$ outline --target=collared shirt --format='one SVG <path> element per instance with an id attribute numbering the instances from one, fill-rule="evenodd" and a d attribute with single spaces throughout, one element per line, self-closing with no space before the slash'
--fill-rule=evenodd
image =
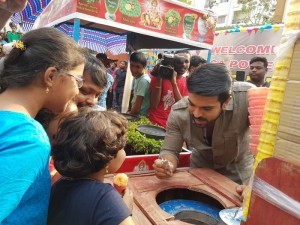
<path id="1" fill-rule="evenodd" d="M 255 86 L 247 82 L 236 82 L 233 87 L 232 100 L 228 105 L 226 110 L 219 116 L 215 122 L 211 145 L 206 138 L 206 128 L 197 127 L 194 123 L 188 109 L 188 98 L 186 97 L 179 101 L 173 106 L 167 122 L 167 130 L 163 146 L 160 155 L 168 153 L 174 155 L 177 159 L 182 147 L 184 140 L 188 147 L 192 152 L 190 166 L 200 168 L 209 168 L 213 169 L 234 181 L 238 183 L 247 183 L 252 173 L 253 163 L 253 157 L 249 149 L 249 138 L 248 101 L 247 90 Z"/>

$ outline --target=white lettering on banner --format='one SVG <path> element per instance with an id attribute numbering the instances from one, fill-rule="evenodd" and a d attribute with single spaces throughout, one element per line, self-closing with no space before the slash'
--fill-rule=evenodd
<path id="1" fill-rule="evenodd" d="M 262 32 L 251 32 L 251 34 L 244 32 L 235 32 L 231 34 L 226 35 L 222 34 L 215 36 L 214 42 L 212 50 L 211 61 L 213 63 L 224 63 L 230 70 L 233 75 L 235 75 L 237 71 L 245 71 L 245 75 L 249 75 L 250 70 L 249 65 L 249 61 L 254 57 L 258 56 L 262 57 L 266 57 L 268 64 L 268 71 L 266 77 L 270 78 L 274 71 L 275 63 L 275 59 L 278 48 L 282 36 L 283 26 L 279 30 L 267 29 Z"/>
<path id="2" fill-rule="evenodd" d="M 244 45 L 240 45 L 234 48 L 234 46 L 219 46 L 213 47 L 212 52 L 212 54 L 223 55 L 229 55 L 240 54 L 238 55 L 245 54 L 259 54 L 270 55 L 275 54 L 275 45 L 250 45 L 246 46 Z"/>
<path id="3" fill-rule="evenodd" d="M 232 69 L 237 68 L 243 70 L 247 69 L 249 66 L 249 61 L 247 60 L 230 60 L 229 63 L 229 68 Z M 268 61 L 268 71 L 273 71 L 274 67 L 274 62 L 272 61 Z M 212 62 L 210 63 L 223 63 L 224 65 L 224 60 L 221 60 L 219 61 L 215 59 L 214 59 L 210 61 Z"/>

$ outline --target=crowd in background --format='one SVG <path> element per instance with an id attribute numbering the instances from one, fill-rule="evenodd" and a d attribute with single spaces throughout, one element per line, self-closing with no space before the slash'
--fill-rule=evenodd
<path id="1" fill-rule="evenodd" d="M 6 30 L 5 26 L 0 32 L 0 58 L 6 55 L 7 55 L 7 48 L 13 44 L 15 42 L 18 40 L 20 40 L 21 36 L 25 33 L 22 27 L 22 23 L 18 24 L 18 25 L 12 22 L 9 23 L 10 30 Z M 9 44 L 10 42 L 11 44 Z"/>

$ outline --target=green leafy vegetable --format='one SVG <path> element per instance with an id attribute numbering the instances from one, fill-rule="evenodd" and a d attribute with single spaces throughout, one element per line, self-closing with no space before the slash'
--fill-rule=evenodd
<path id="1" fill-rule="evenodd" d="M 168 10 L 168 11 L 165 16 L 166 23 L 170 26 L 172 27 L 179 24 L 181 20 L 181 18 L 180 14 L 176 11 L 172 9 Z"/>
<path id="2" fill-rule="evenodd" d="M 122 14 L 131 17 L 136 17 L 140 16 L 141 12 L 141 7 L 139 1 L 135 0 L 121 0 L 120 5 L 120 9 Z"/>
<path id="3" fill-rule="evenodd" d="M 157 154 L 159 153 L 163 143 L 163 140 L 157 140 L 148 138 L 135 129 L 139 125 L 151 125 L 151 123 L 147 117 L 142 116 L 138 121 L 130 122 L 129 121 L 129 126 L 127 134 L 128 138 L 126 145 L 131 148 L 132 153 L 135 154 Z"/>

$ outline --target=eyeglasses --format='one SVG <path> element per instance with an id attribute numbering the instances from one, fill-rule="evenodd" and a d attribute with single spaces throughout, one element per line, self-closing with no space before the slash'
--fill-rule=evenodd
<path id="1" fill-rule="evenodd" d="M 74 75 L 68 73 L 64 73 L 67 75 L 72 77 L 76 80 L 78 88 L 81 88 L 83 85 L 85 81 L 85 80 Z"/>

